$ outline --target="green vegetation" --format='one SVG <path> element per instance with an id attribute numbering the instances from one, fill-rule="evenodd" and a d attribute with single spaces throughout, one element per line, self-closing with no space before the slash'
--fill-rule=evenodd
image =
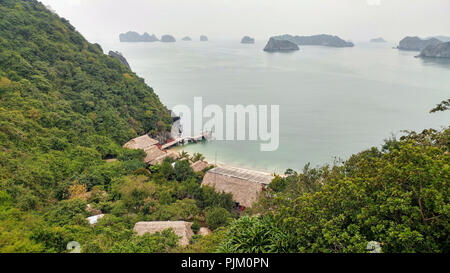
<path id="1" fill-rule="evenodd" d="M 207 225 L 213 230 L 226 225 L 231 217 L 230 213 L 225 209 L 220 207 L 213 207 L 208 209 L 207 209 L 205 213 L 206 221 Z"/>
<path id="2" fill-rule="evenodd" d="M 0 0 L 0 252 L 67 252 L 67 242 L 74 241 L 80 242 L 82 252 L 256 252 L 365 252 L 369 241 L 380 241 L 383 252 L 449 252 L 449 194 L 450 128 L 442 131 L 426 130 L 419 134 L 412 132 L 401 138 L 388 140 L 381 149 L 373 148 L 355 155 L 338 165 L 312 168 L 308 164 L 300 174 L 289 169 L 283 177 L 277 175 L 257 204 L 240 218 L 230 194 L 218 193 L 211 187 L 200 187 L 204 172 L 195 173 L 189 163 L 205 158 L 200 154 L 189 155 L 183 151 L 181 160 L 174 162 L 168 159 L 156 166 L 148 167 L 143 161 L 144 151 L 123 149 L 121 144 L 141 134 L 160 135 L 170 129 L 171 117 L 151 88 L 140 78 L 117 60 L 103 54 L 99 45 L 89 43 L 64 19 L 53 14 L 35 0 Z M 192 222 L 195 233 L 202 227 L 209 227 L 214 233 L 205 236 L 195 235 L 185 249 L 177 245 L 178 238 L 171 229 L 151 235 L 137 236 L 132 230 L 137 221 L 183 220 Z M 91 226 L 85 218 L 100 213 L 106 215 Z M 432 112 L 448 110 L 448 100 L 438 105 Z"/>
<path id="3" fill-rule="evenodd" d="M 419 134 L 412 132 L 398 140 L 388 140 L 381 150 L 373 148 L 353 156 L 341 165 L 311 169 L 307 165 L 301 174 L 289 171 L 286 178 L 275 178 L 269 188 L 269 197 L 260 200 L 254 211 L 262 215 L 258 217 L 243 217 L 233 223 L 218 250 L 228 252 L 365 252 L 369 241 L 380 241 L 383 252 L 449 252 L 450 181 L 449 155 L 450 141 L 450 128 L 441 132 L 426 130 Z"/>

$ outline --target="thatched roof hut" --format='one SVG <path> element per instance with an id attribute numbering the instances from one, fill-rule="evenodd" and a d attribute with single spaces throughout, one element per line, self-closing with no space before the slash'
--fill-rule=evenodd
<path id="1" fill-rule="evenodd" d="M 169 157 L 174 159 L 178 159 L 179 157 L 178 153 L 177 153 L 173 151 L 164 151 L 160 150 L 157 146 L 152 146 L 152 147 L 146 150 L 145 151 L 147 155 L 146 156 L 144 160 L 147 164 L 154 165 L 162 163 L 165 158 Z"/>
<path id="2" fill-rule="evenodd" d="M 201 227 L 198 232 L 197 234 L 203 236 L 209 235 L 213 233 L 212 232 L 209 228 L 203 227 Z"/>
<path id="3" fill-rule="evenodd" d="M 179 242 L 181 246 L 187 246 L 189 243 L 191 238 L 194 234 L 191 228 L 192 223 L 183 221 L 153 221 L 151 222 L 140 222 L 136 223 L 134 227 L 134 231 L 138 233 L 138 235 L 143 235 L 146 233 L 153 234 L 157 232 L 161 232 L 168 229 L 172 229 L 177 236 L 181 237 Z"/>
<path id="4" fill-rule="evenodd" d="M 203 178 L 202 186 L 209 186 L 214 187 L 217 192 L 231 193 L 233 196 L 233 200 L 243 207 L 251 207 L 257 199 L 259 195 L 272 180 L 274 176 L 270 174 L 257 171 L 243 169 L 225 166 L 222 166 L 209 170 Z"/>
<path id="5" fill-rule="evenodd" d="M 196 172 L 198 172 L 202 171 L 211 166 L 208 162 L 200 160 L 198 161 L 197 161 L 191 164 L 191 168 Z"/>
<path id="6" fill-rule="evenodd" d="M 145 135 L 131 140 L 122 146 L 125 148 L 134 149 L 140 149 L 145 151 L 146 155 L 144 162 L 151 165 L 155 165 L 162 162 L 166 157 L 171 157 L 177 160 L 178 156 L 177 152 L 168 151 L 164 151 L 160 149 L 157 144 L 160 143 L 156 140 L 151 138 L 147 135 Z"/>
<path id="7" fill-rule="evenodd" d="M 144 160 L 147 164 L 154 165 L 160 162 L 158 161 L 162 158 L 161 162 L 167 155 L 167 153 L 161 150 L 156 146 L 152 146 L 144 150 L 146 154 L 146 156 Z"/>
<path id="8" fill-rule="evenodd" d="M 149 148 L 159 143 L 157 140 L 150 138 L 147 134 L 133 139 L 123 145 L 124 148 L 135 149 L 140 149 L 144 150 Z"/>

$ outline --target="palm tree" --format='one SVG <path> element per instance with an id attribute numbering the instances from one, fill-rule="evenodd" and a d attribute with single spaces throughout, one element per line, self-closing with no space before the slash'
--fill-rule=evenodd
<path id="1" fill-rule="evenodd" d="M 194 154 L 191 159 L 193 162 L 202 161 L 206 158 L 200 153 L 194 153 Z"/>
<path id="2" fill-rule="evenodd" d="M 183 150 L 180 154 L 180 159 L 189 159 L 190 156 L 189 153 Z"/>

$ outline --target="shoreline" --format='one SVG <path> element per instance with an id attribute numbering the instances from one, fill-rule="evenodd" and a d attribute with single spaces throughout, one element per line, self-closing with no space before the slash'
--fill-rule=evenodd
<path id="1" fill-rule="evenodd" d="M 213 158 L 211 158 L 204 154 L 201 154 L 205 157 L 204 161 L 205 161 L 212 165 L 217 166 L 226 166 L 241 169 L 249 170 L 263 174 L 267 174 L 274 175 L 272 174 L 281 175 L 279 176 L 284 175 L 284 170 L 283 173 L 279 172 L 276 168 L 272 169 L 272 170 L 264 168 L 259 168 L 252 166 L 248 165 L 244 165 L 240 163 L 229 161 L 217 161 Z M 182 151 L 186 151 L 181 148 L 185 145 L 179 145 L 181 146 L 172 147 L 166 150 L 169 151 L 175 152 L 179 154 Z M 194 144 L 185 144 L 188 145 L 196 145 Z M 197 154 L 198 151 L 193 152 Z M 194 155 L 192 154 L 188 152 L 190 155 Z"/>

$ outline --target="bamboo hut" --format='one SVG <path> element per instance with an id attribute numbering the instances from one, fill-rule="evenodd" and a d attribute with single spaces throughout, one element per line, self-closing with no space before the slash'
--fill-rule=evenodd
<path id="1" fill-rule="evenodd" d="M 183 221 L 154 221 L 150 222 L 140 222 L 136 223 L 133 230 L 138 233 L 138 235 L 142 236 L 146 233 L 152 234 L 163 231 L 168 229 L 172 229 L 176 235 L 180 237 L 180 241 L 179 242 L 181 246 L 185 246 L 189 245 L 190 239 L 194 234 L 191 228 L 192 223 Z"/>
<path id="2" fill-rule="evenodd" d="M 147 134 L 133 139 L 123 145 L 124 148 L 134 149 L 138 149 L 145 150 L 159 143 L 157 140 L 150 138 Z"/>
<path id="3" fill-rule="evenodd" d="M 122 146 L 125 148 L 134 149 L 141 149 L 146 153 L 146 157 L 144 158 L 144 162 L 150 165 L 155 165 L 160 163 L 167 157 L 172 157 L 173 159 L 177 159 L 179 155 L 175 152 L 169 151 L 164 151 L 160 149 L 157 144 L 160 143 L 156 140 L 151 138 L 147 135 L 144 135 L 131 140 Z"/>
<path id="4" fill-rule="evenodd" d="M 270 174 L 257 171 L 243 169 L 225 166 L 222 166 L 209 170 L 203 178 L 202 186 L 209 186 L 214 188 L 218 192 L 231 193 L 235 202 L 243 209 L 247 207 L 251 207 L 261 193 L 272 180 L 274 176 Z"/>
<path id="5" fill-rule="evenodd" d="M 156 146 L 155 145 L 143 150 L 146 152 L 146 156 L 144 160 L 144 162 L 151 165 L 155 165 L 158 163 L 162 162 L 163 160 L 167 155 L 167 153 L 161 150 Z"/>
<path id="6" fill-rule="evenodd" d="M 162 163 L 165 158 L 169 157 L 175 160 L 179 158 L 179 156 L 177 152 L 171 151 L 163 151 L 159 150 L 163 153 L 159 153 L 159 156 L 147 162 L 147 159 L 146 161 L 148 164 L 153 165 L 159 164 Z M 148 159 L 150 159 L 149 157 Z"/>

